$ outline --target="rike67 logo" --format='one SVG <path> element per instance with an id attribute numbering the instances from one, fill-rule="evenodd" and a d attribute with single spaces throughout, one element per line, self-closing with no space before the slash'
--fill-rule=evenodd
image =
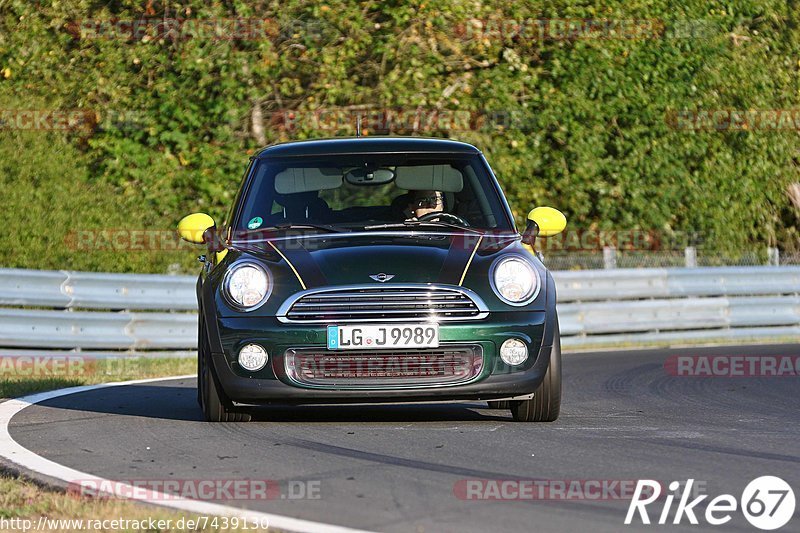
<path id="1" fill-rule="evenodd" d="M 722 494 L 708 501 L 702 514 L 696 508 L 709 496 L 704 494 L 696 497 L 690 501 L 694 479 L 687 480 L 680 495 L 681 483 L 674 481 L 669 484 L 669 490 L 657 519 L 657 524 L 664 525 L 669 522 L 674 500 L 679 499 L 670 523 L 677 525 L 685 518 L 691 524 L 698 525 L 698 514 L 709 524 L 717 526 L 728 523 L 739 508 L 749 523 L 760 530 L 775 530 L 787 524 L 794 514 L 796 502 L 793 490 L 783 479 L 773 476 L 762 476 L 751 481 L 745 488 L 739 500 L 729 494 Z M 637 512 L 642 524 L 651 524 L 648 506 L 652 505 L 651 511 L 657 511 L 655 503 L 662 495 L 662 485 L 656 480 L 639 480 L 625 519 L 625 524 L 630 526 Z"/>

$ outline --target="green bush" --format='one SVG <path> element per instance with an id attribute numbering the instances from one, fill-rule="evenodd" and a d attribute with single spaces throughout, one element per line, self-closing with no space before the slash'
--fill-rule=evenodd
<path id="1" fill-rule="evenodd" d="M 74 146 L 55 135 L 28 132 L 13 134 L 6 132 L 0 136 L 0 181 L 6 222 L 0 240 L 5 253 L 3 267 L 100 271 L 139 272 L 163 272 L 176 267 L 186 269 L 193 265 L 190 244 L 181 245 L 170 235 L 156 230 L 164 222 L 147 211 L 141 212 L 134 196 L 125 194 L 104 181 L 91 178 L 85 156 Z"/>
<path id="2" fill-rule="evenodd" d="M 89 109 L 97 126 L 66 133 L 2 133 L 3 191 L 25 236 L 6 232 L 0 239 L 14 266 L 129 271 L 162 271 L 175 262 L 189 269 L 195 253 L 187 248 L 173 253 L 72 253 L 57 246 L 46 221 L 29 221 L 31 216 L 58 221 L 59 228 L 115 224 L 133 228 L 171 229 L 183 214 L 200 208 L 220 219 L 231 200 L 248 158 L 262 143 L 353 133 L 352 128 L 323 129 L 311 122 L 283 128 L 277 110 L 310 111 L 355 106 L 377 109 L 414 109 L 509 114 L 515 120 L 471 130 L 428 129 L 421 133 L 470 141 L 487 152 L 520 222 L 531 205 L 550 204 L 566 212 L 572 228 L 653 230 L 666 233 L 697 232 L 708 250 L 735 253 L 778 245 L 790 251 L 798 248 L 798 214 L 789 201 L 785 188 L 798 179 L 797 155 L 800 142 L 796 131 L 680 131 L 666 120 L 675 112 L 723 109 L 787 109 L 798 101 L 798 11 L 777 1 L 685 2 L 679 7 L 667 1 L 599 2 L 484 2 L 425 0 L 410 2 L 347 1 L 227 2 L 36 2 L 11 0 L 0 3 L 0 101 L 9 109 Z M 269 18 L 267 39 L 93 39 L 80 36 L 81 21 L 142 18 Z M 479 31 L 475 21 L 546 19 L 658 20 L 659 32 L 636 39 L 549 39 L 492 32 L 493 23 Z M 253 126 L 254 108 L 263 115 L 263 133 Z"/>

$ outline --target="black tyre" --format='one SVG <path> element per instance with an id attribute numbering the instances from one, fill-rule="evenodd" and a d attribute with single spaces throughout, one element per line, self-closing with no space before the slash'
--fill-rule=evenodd
<path id="1" fill-rule="evenodd" d="M 231 402 L 223 402 L 222 394 L 217 383 L 211 367 L 210 353 L 202 316 L 200 320 L 198 347 L 198 398 L 205 420 L 211 422 L 248 422 L 252 419 L 249 413 L 228 408 L 224 405 Z"/>
<path id="2" fill-rule="evenodd" d="M 510 401 L 510 409 L 514 420 L 525 422 L 551 422 L 557 420 L 560 414 L 561 396 L 561 356 L 560 333 L 556 320 L 556 329 L 554 335 L 549 366 L 543 381 L 530 400 Z"/>

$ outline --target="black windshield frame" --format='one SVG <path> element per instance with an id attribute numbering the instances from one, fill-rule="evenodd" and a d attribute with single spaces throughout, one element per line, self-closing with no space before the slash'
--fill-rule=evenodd
<path id="1" fill-rule="evenodd" d="M 398 163 L 423 160 L 440 161 L 445 160 L 469 165 L 475 173 L 477 182 L 496 224 L 492 227 L 465 228 L 465 230 L 476 229 L 497 232 L 516 232 L 514 220 L 506 199 L 491 169 L 481 153 L 473 154 L 437 152 L 423 153 L 347 153 L 329 157 L 333 159 L 346 158 L 365 158 L 371 160 L 390 160 Z M 255 189 L 262 174 L 259 171 L 263 165 L 288 164 L 326 159 L 319 156 L 286 156 L 282 157 L 260 157 L 253 160 L 246 179 L 242 184 L 237 199 L 230 226 L 236 232 L 247 232 L 246 209 L 251 206 L 249 202 L 251 192 Z M 262 231 L 275 226 L 266 225 L 258 229 Z"/>

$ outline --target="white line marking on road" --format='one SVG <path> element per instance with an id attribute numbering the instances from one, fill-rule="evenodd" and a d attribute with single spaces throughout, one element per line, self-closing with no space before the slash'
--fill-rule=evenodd
<path id="1" fill-rule="evenodd" d="M 484 427 L 458 426 L 448 427 L 430 427 L 426 426 L 422 427 L 412 427 L 408 426 L 402 426 L 386 428 L 384 429 L 389 430 L 418 431 L 426 431 L 430 432 L 441 431 L 447 431 L 454 432 L 452 431 L 467 432 L 493 432 L 503 427 L 504 426 Z"/>
<path id="2" fill-rule="evenodd" d="M 46 459 L 23 447 L 12 438 L 9 431 L 9 424 L 14 416 L 28 407 L 49 400 L 69 395 L 112 387 L 141 384 L 180 379 L 195 378 L 194 374 L 164 378 L 148 379 L 83 386 L 39 393 L 0 403 L 0 456 L 10 462 L 23 468 L 51 478 L 74 484 L 78 480 L 92 487 L 112 487 L 116 497 L 138 493 L 134 487 L 118 483 L 70 468 Z M 367 533 L 361 530 L 267 513 L 248 510 L 220 504 L 189 499 L 148 490 L 148 497 L 129 500 L 142 502 L 201 515 L 234 516 L 249 520 L 270 522 L 268 527 L 291 531 L 315 533 Z"/>

